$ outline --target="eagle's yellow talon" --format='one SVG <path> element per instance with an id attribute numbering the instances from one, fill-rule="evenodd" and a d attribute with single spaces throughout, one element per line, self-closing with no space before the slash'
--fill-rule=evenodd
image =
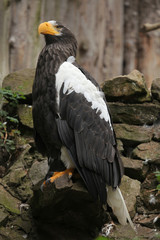
<path id="1" fill-rule="evenodd" d="M 66 174 L 68 174 L 69 178 L 71 178 L 73 174 L 74 169 L 72 168 L 68 169 L 64 170 L 66 171 L 59 172 L 55 172 L 52 177 L 49 178 L 49 181 L 52 183 L 58 178 Z"/>

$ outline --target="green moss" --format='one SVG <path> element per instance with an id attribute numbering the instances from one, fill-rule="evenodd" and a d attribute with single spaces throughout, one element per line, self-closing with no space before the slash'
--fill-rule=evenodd
<path id="1" fill-rule="evenodd" d="M 0 187 L 0 193 L 1 191 L 0 198 L 0 204 L 5 207 L 6 210 L 12 213 L 16 214 L 20 214 L 20 210 L 19 210 L 18 206 L 20 203 L 18 200 L 13 197 L 1 186 Z"/>
<path id="2" fill-rule="evenodd" d="M 20 120 L 21 123 L 26 126 L 30 128 L 33 128 L 32 112 L 32 108 L 27 105 L 19 105 L 18 109 L 18 113 Z"/>

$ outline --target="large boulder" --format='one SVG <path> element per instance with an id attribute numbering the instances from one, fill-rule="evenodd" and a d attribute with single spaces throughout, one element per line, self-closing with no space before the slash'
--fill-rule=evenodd
<path id="1" fill-rule="evenodd" d="M 27 68 L 29 69 L 24 69 L 11 73 L 4 78 L 2 86 L 4 88 L 9 87 L 14 91 L 22 92 L 26 98 L 26 101 L 31 103 L 32 95 L 32 88 L 33 82 L 35 75 L 35 69 L 31 69 Z"/>
<path id="2" fill-rule="evenodd" d="M 107 80 L 103 83 L 102 88 L 106 96 L 106 99 L 109 101 L 117 101 L 137 103 L 142 102 L 151 101 L 151 98 L 150 93 L 146 86 L 143 74 L 141 73 L 137 70 L 133 70 L 130 74 L 116 77 L 110 80 Z"/>
<path id="3" fill-rule="evenodd" d="M 56 180 L 53 184 L 47 184 L 44 188 L 43 193 L 35 184 L 34 191 L 34 195 L 31 203 L 32 209 L 32 213 L 35 220 L 39 240 L 61 239 L 78 240 L 84 239 L 85 240 L 91 240 L 95 238 L 98 234 L 100 230 L 104 223 L 106 223 L 108 219 L 108 215 L 102 207 L 99 201 L 94 201 L 89 194 L 84 185 L 81 179 L 74 179 L 74 182 L 65 175 L 60 178 Z"/>

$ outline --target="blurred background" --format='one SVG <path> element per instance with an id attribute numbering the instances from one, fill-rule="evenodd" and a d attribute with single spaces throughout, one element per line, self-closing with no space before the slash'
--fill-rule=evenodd
<path id="1" fill-rule="evenodd" d="M 100 84 L 105 80 L 121 74 L 127 74 L 136 68 L 144 74 L 148 87 L 150 87 L 152 80 L 160 76 L 160 29 L 148 32 L 141 31 L 142 26 L 147 23 L 153 24 L 160 21 L 160 1 L 158 0 L 75 0 L 0 0 L 0 79 L 0 83 L 8 73 L 25 68 L 35 68 L 38 56 L 40 51 L 44 45 L 44 41 L 43 37 L 38 35 L 37 29 L 39 24 L 44 21 L 53 20 L 58 20 L 72 30 L 78 41 L 79 48 L 77 58 L 78 62 L 90 72 Z"/>

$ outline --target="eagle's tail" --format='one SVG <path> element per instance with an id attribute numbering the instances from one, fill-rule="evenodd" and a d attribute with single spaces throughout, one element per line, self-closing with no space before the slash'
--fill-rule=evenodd
<path id="1" fill-rule="evenodd" d="M 127 219 L 128 221 L 135 232 L 135 228 L 128 212 L 124 199 L 120 190 L 118 187 L 114 190 L 112 187 L 108 186 L 107 187 L 107 201 L 108 205 L 112 208 L 113 212 L 117 218 L 120 224 L 125 225 L 127 224 Z"/>

